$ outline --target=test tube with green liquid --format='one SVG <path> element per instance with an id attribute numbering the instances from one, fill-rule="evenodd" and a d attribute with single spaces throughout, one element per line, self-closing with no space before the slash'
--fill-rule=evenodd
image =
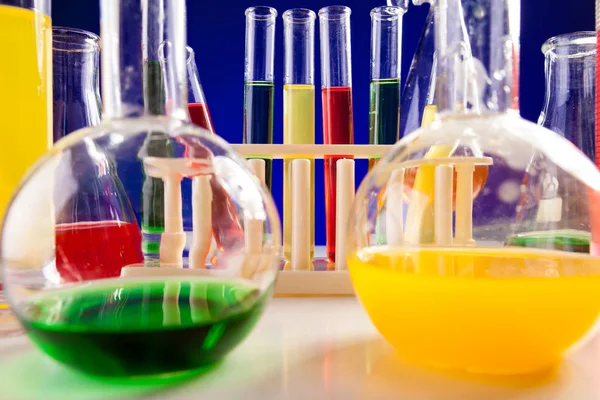
<path id="1" fill-rule="evenodd" d="M 308 9 L 297 8 L 288 10 L 283 14 L 284 28 L 284 144 L 315 144 L 315 97 L 314 74 L 314 33 L 316 14 Z M 292 172 L 291 168 L 292 158 L 284 160 L 284 254 L 286 261 L 291 261 L 292 223 Z M 311 248 L 310 259 L 314 257 L 314 158 L 308 155 L 301 158 L 311 159 L 311 188 L 307 200 L 311 202 L 310 209 L 310 238 Z"/>
<path id="2" fill-rule="evenodd" d="M 244 104 L 244 128 L 243 143 L 256 144 L 273 144 L 274 76 L 274 53 L 275 31 L 277 12 L 274 8 L 263 6 L 257 6 L 246 9 L 246 36 L 245 59 Z M 255 155 L 256 157 L 265 159 L 265 182 L 268 188 L 271 189 L 272 159 L 267 155 Z"/>

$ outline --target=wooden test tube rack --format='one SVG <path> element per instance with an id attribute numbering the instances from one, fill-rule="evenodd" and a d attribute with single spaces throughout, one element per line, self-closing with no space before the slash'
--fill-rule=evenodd
<path id="1" fill-rule="evenodd" d="M 260 169 L 261 161 L 252 157 L 267 157 L 275 159 L 293 159 L 291 168 L 292 202 L 288 206 L 292 207 L 292 224 L 291 259 L 288 264 L 283 261 L 284 267 L 279 273 L 275 291 L 275 295 L 353 295 L 353 289 L 346 266 L 345 257 L 347 224 L 348 218 L 354 198 L 355 178 L 354 160 L 381 156 L 391 149 L 392 145 L 334 145 L 248 144 L 237 144 L 232 147 L 248 159 L 259 178 L 264 181 L 264 168 Z M 310 224 L 314 222 L 309 220 L 310 204 L 304 197 L 309 193 L 311 175 L 309 158 L 322 159 L 326 156 L 352 156 L 354 159 L 343 159 L 337 160 L 336 213 L 336 264 L 327 266 L 327 260 L 323 257 L 310 258 Z"/>
<path id="2" fill-rule="evenodd" d="M 354 295 L 346 264 L 347 221 L 354 199 L 355 177 L 355 159 L 364 159 L 381 156 L 391 149 L 392 145 L 296 145 L 274 144 L 239 144 L 232 147 L 248 159 L 249 166 L 263 183 L 265 179 L 265 162 L 260 158 L 292 159 L 292 203 L 292 217 L 291 260 L 287 263 L 283 260 L 275 290 L 275 295 Z M 404 176 L 407 169 L 424 165 L 435 166 L 434 198 L 435 220 L 435 245 L 475 245 L 472 236 L 472 202 L 473 172 L 476 165 L 492 165 L 492 159 L 487 157 L 446 157 L 437 159 L 410 160 L 403 163 L 391 173 L 388 185 L 387 202 L 394 204 L 403 204 Z M 167 181 L 174 176 L 186 175 L 194 179 L 193 189 L 197 192 L 194 202 L 198 218 L 194 218 L 194 237 L 189 259 L 190 269 L 130 266 L 122 269 L 122 276 L 204 275 L 209 273 L 198 263 L 206 259 L 211 231 L 205 215 L 210 213 L 210 186 L 205 176 L 199 175 L 200 169 L 207 173 L 211 166 L 200 160 L 190 164 L 186 159 L 168 160 L 149 158 L 145 162 L 147 173 Z M 310 191 L 311 167 L 310 159 L 322 158 L 326 156 L 350 156 L 354 158 L 337 160 L 336 215 L 336 265 L 328 265 L 324 257 L 310 258 L 310 203 L 305 198 Z M 185 243 L 182 227 L 180 191 L 174 190 L 170 199 L 173 213 L 169 215 L 172 229 L 167 229 L 161 240 L 161 266 L 182 267 L 181 252 Z M 389 245 L 411 244 L 415 237 L 405 230 L 411 226 L 411 221 L 404 221 L 402 207 L 389 207 L 386 214 L 387 240 Z M 250 254 L 260 255 L 263 226 L 261 221 L 249 221 L 244 227 L 246 234 L 246 247 Z M 452 191 L 454 170 L 457 174 L 456 215 L 453 231 Z M 175 251 L 163 251 L 163 244 Z"/>

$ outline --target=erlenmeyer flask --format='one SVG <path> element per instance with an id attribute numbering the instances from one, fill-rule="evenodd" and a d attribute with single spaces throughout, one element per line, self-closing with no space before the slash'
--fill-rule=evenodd
<path id="1" fill-rule="evenodd" d="M 187 49 L 187 60 L 186 67 L 188 79 L 188 110 L 191 122 L 214 133 L 215 131 L 200 79 L 195 59 L 195 53 L 192 48 L 188 46 Z"/>
<path id="2" fill-rule="evenodd" d="M 224 188 L 215 179 L 211 178 L 210 183 L 213 194 L 211 203 L 212 213 L 221 217 L 213 220 L 212 228 L 216 246 L 211 253 L 212 263 L 218 263 L 218 252 L 224 253 L 238 250 L 244 246 L 244 233 L 237 209 Z M 188 86 L 188 111 L 191 122 L 215 134 L 214 126 L 212 122 L 208 105 L 204 94 L 195 60 L 195 53 L 189 45 L 186 49 L 187 53 L 186 67 Z M 170 90 L 172 77 L 168 75 L 169 52 L 171 44 L 165 40 L 159 48 L 159 56 L 165 81 L 166 112 L 170 114 L 170 106 L 173 102 L 173 90 Z M 185 209 L 189 205 L 184 204 L 184 224 L 184 228 L 187 232 L 191 232 L 193 227 L 192 217 L 192 210 Z M 204 154 L 206 150 L 184 144 L 185 148 L 184 156 L 195 158 L 198 152 Z M 182 192 L 184 196 L 191 195 L 191 182 L 185 180 L 182 184 Z"/>
<path id="3" fill-rule="evenodd" d="M 56 209 L 56 280 L 70 282 L 119 276 L 122 266 L 142 261 L 141 252 L 141 233 L 121 182 L 118 176 L 114 160 L 99 151 L 93 140 L 85 139 L 64 152 L 56 169 L 57 177 L 61 176 L 62 184 L 77 192 L 65 199 L 63 186 L 55 189 L 54 198 Z M 100 121 L 99 68 L 100 38 L 93 33 L 77 29 L 62 27 L 53 27 L 53 57 L 54 139 L 57 140 L 76 130 L 97 125 Z M 109 246 L 102 239 L 109 239 Z"/>
<path id="4" fill-rule="evenodd" d="M 404 137 L 411 132 L 433 120 L 436 112 L 435 90 L 436 80 L 436 66 L 437 60 L 434 42 L 434 32 L 435 14 L 432 6 L 429 12 L 421 38 L 411 64 L 406 83 L 401 96 L 401 116 L 400 137 Z M 463 20 L 461 22 L 461 33 L 465 38 L 472 56 L 469 67 L 471 78 L 466 83 L 471 86 L 467 89 L 468 94 L 467 103 L 478 103 L 479 108 L 487 106 L 478 100 L 484 97 L 483 91 L 491 84 L 485 68 L 482 63 L 486 56 L 489 34 L 489 17 L 488 12 L 489 0 L 461 0 Z M 401 4 L 400 0 L 388 0 L 388 3 Z"/>
<path id="5" fill-rule="evenodd" d="M 594 32 L 578 32 L 552 37 L 545 42 L 542 48 L 545 58 L 546 88 L 544 106 L 537 123 L 568 139 L 588 156 L 591 160 L 595 160 L 595 137 L 594 133 L 595 119 L 594 101 L 595 97 L 596 45 L 596 36 Z"/>
<path id="6" fill-rule="evenodd" d="M 549 38 L 542 47 L 545 59 L 546 88 L 544 106 L 537 123 L 567 139 L 586 154 L 591 160 L 595 160 L 595 115 L 594 102 L 595 96 L 596 40 L 595 32 L 577 32 Z M 537 153 L 531 161 L 521 187 L 521 198 L 515 226 L 516 234 L 507 239 L 507 243 L 518 246 L 557 249 L 578 252 L 590 253 L 590 246 L 589 220 L 569 219 L 564 215 L 574 214 L 572 210 L 565 210 L 563 204 L 568 193 L 571 198 L 568 207 L 572 209 L 587 209 L 588 205 L 586 192 L 582 192 L 574 196 L 577 183 L 569 179 L 562 179 L 562 186 L 557 184 L 556 172 L 550 173 L 540 173 L 547 161 Z M 552 235 L 546 234 L 550 230 Z"/>
<path id="7" fill-rule="evenodd" d="M 99 72 L 100 38 L 91 32 L 68 27 L 53 27 L 53 136 L 55 141 L 78 129 L 96 125 L 100 122 L 101 114 L 101 103 L 99 89 Z"/>

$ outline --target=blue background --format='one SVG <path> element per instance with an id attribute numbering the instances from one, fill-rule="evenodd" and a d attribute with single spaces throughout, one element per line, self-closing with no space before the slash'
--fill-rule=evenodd
<path id="1" fill-rule="evenodd" d="M 245 18 L 244 11 L 247 7 L 259 4 L 246 1 L 232 0 L 188 0 L 188 44 L 194 48 L 202 82 L 217 133 L 230 142 L 241 143 L 243 131 L 243 82 Z M 594 29 L 594 0 L 522 0 L 520 99 L 522 116 L 536 122 L 542 107 L 544 92 L 544 60 L 540 49 L 544 41 L 551 36 L 570 32 Z M 265 4 L 276 8 L 279 14 L 276 35 L 275 81 L 276 87 L 274 141 L 281 144 L 283 124 L 282 115 L 283 33 L 281 15 L 286 9 L 297 7 L 310 8 L 316 12 L 322 7 L 334 4 L 343 4 L 351 7 L 355 143 L 368 143 L 370 20 L 369 12 L 372 8 L 383 4 L 383 0 L 348 0 L 339 3 L 314 0 L 272 0 Z M 99 33 L 99 2 L 95 0 L 54 0 L 52 14 L 54 25 L 75 27 Z M 416 7 L 411 4 L 409 11 L 404 17 L 402 78 L 406 77 L 428 10 L 427 6 Z M 316 178 L 316 242 L 321 245 L 325 243 L 323 170 L 322 163 L 317 163 Z M 275 161 L 273 177 L 273 195 L 279 207 L 282 199 L 281 162 Z M 322 144 L 321 108 L 320 96 L 317 96 L 316 113 L 316 142 Z M 320 65 L 317 42 L 315 64 L 316 86 L 320 86 Z M 357 186 L 366 170 L 366 163 L 358 163 L 357 168 Z M 318 27 L 316 37 L 318 42 Z"/>

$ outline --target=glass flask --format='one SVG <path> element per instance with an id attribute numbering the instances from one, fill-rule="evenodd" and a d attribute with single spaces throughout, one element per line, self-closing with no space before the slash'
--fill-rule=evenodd
<path id="1" fill-rule="evenodd" d="M 544 106 L 537 123 L 566 138 L 584 152 L 591 160 L 595 160 L 595 137 L 594 133 L 595 119 L 594 103 L 595 97 L 596 45 L 596 35 L 595 32 L 578 32 L 552 37 L 545 42 L 542 48 L 545 59 L 546 88 Z"/>
<path id="2" fill-rule="evenodd" d="M 435 14 L 433 8 L 430 8 L 423 32 L 414 55 L 401 98 L 400 116 L 400 138 L 433 120 L 436 112 L 435 96 L 436 70 L 436 55 L 434 41 L 434 32 Z M 470 82 L 483 90 L 489 83 L 489 77 L 481 61 L 485 59 L 487 50 L 489 34 L 489 17 L 487 10 L 490 0 L 462 0 L 461 3 L 464 16 L 461 27 L 464 43 L 471 49 L 472 61 L 472 68 L 476 75 Z M 389 0 L 388 3 L 401 4 L 404 0 Z M 476 89 L 471 92 L 476 95 Z"/>
<path id="3" fill-rule="evenodd" d="M 53 27 L 52 33 L 53 47 L 52 61 L 53 85 L 53 139 L 56 141 L 75 130 L 96 125 L 100 122 L 101 114 L 101 105 L 99 85 L 100 38 L 92 32 L 68 27 Z"/>
<path id="4" fill-rule="evenodd" d="M 188 81 L 188 111 L 190 116 L 191 122 L 214 133 L 215 132 L 213 124 L 200 79 L 195 59 L 195 52 L 189 45 L 187 48 L 187 59 L 186 66 Z"/>
<path id="5" fill-rule="evenodd" d="M 368 174 L 360 185 L 350 218 L 347 258 L 354 289 L 376 327 L 404 358 L 419 364 L 485 374 L 524 374 L 552 368 L 572 346 L 583 341 L 593 329 L 600 314 L 600 302 L 595 295 L 600 284 L 600 260 L 598 249 L 600 214 L 591 207 L 581 207 L 579 196 L 596 201 L 600 195 L 600 172 L 584 154 L 567 140 L 549 130 L 520 118 L 518 110 L 519 2 L 490 1 L 484 8 L 491 30 L 481 63 L 490 78 L 484 87 L 470 93 L 477 81 L 461 21 L 470 22 L 459 0 L 436 0 L 433 4 L 435 16 L 436 78 L 436 104 L 438 111 L 431 123 L 402 138 Z M 555 249 L 526 248 L 505 245 L 505 238 L 518 230 L 537 229 L 541 226 L 546 235 L 552 236 L 556 227 L 584 229 L 593 236 L 589 253 L 577 253 Z M 514 224 L 519 207 L 521 181 L 531 170 L 533 156 L 542 161 L 536 165 L 535 193 L 543 194 L 547 186 L 557 188 L 561 196 L 548 203 L 542 195 L 528 200 L 539 209 L 520 224 Z M 488 190 L 493 176 L 498 185 L 490 195 L 474 197 L 477 166 L 488 171 L 489 179 L 483 182 L 482 194 Z M 385 218 L 386 245 L 377 245 L 377 226 Z M 381 195 L 387 204 L 386 214 L 374 205 Z"/>
<path id="6" fill-rule="evenodd" d="M 36 346 L 58 362 L 85 373 L 110 379 L 163 378 L 200 371 L 226 355 L 247 335 L 261 314 L 271 295 L 280 262 L 281 232 L 276 208 L 267 190 L 249 169 L 246 162 L 222 139 L 190 123 L 187 109 L 185 0 L 101 0 L 103 120 L 99 125 L 74 132 L 62 139 L 30 170 L 13 199 L 2 232 L 2 261 L 7 293 L 11 306 Z M 84 178 L 101 183 L 106 175 L 119 177 L 123 190 L 106 190 L 94 207 L 111 224 L 111 232 L 97 233 L 95 221 L 91 221 L 87 238 L 66 236 L 59 240 L 61 211 L 88 188 L 80 184 Z M 218 265 L 212 265 L 208 256 L 213 226 L 224 217 L 211 212 L 211 179 L 215 179 L 244 217 L 244 242 L 221 258 Z M 164 230 L 159 236 L 159 263 L 143 258 L 138 203 L 145 177 L 159 178 L 164 184 L 163 204 Z M 153 97 L 148 107 L 148 62 L 156 56 L 147 51 L 148 35 L 157 32 L 158 43 L 167 40 L 172 44 L 166 74 L 172 101 L 168 116 Z M 87 149 L 83 154 L 95 162 L 79 169 L 67 168 L 64 160 L 81 153 L 81 148 Z M 192 210 L 193 236 L 187 239 L 183 227 L 185 203 Z M 154 138 L 171 151 L 163 156 L 148 153 Z M 191 180 L 191 196 L 182 196 L 181 181 Z M 152 17 L 150 11 L 159 13 L 160 29 L 149 28 Z M 61 269 L 57 267 L 66 247 L 74 250 Z M 183 257 L 186 240 L 191 241 L 189 256 Z M 60 196 L 44 196 L 43 193 L 60 193 Z"/>
<path id="7" fill-rule="evenodd" d="M 226 192 L 214 177 L 211 179 L 212 197 L 212 214 L 221 215 L 221 219 L 215 220 L 212 227 L 213 239 L 210 254 L 212 264 L 218 264 L 222 254 L 231 250 L 235 251 L 243 246 L 244 234 L 241 220 L 235 205 Z M 188 103 L 187 107 L 191 122 L 215 134 L 215 132 L 195 61 L 195 54 L 192 48 L 188 46 L 186 66 L 188 87 Z M 169 54 L 171 43 L 166 41 L 159 46 L 159 51 L 163 74 L 165 78 L 167 113 L 171 113 L 169 104 L 173 104 L 172 96 L 178 92 L 170 89 L 170 81 L 168 72 Z M 184 229 L 189 236 L 193 234 L 192 209 L 187 210 L 184 206 Z M 191 181 L 182 181 L 182 192 L 184 196 L 189 196 L 192 191 Z M 184 254 L 190 249 L 186 247 Z"/>
<path id="8" fill-rule="evenodd" d="M 544 106 L 537 123 L 566 138 L 591 159 L 595 161 L 595 114 L 594 105 L 595 93 L 596 39 L 595 32 L 578 32 L 558 36 L 548 39 L 541 49 L 545 56 L 546 86 Z M 549 236 L 544 232 L 543 225 L 541 231 L 529 227 L 523 232 L 507 238 L 509 244 L 527 247 L 553 248 L 577 252 L 589 253 L 590 234 L 585 223 L 580 227 L 576 226 L 571 222 L 561 231 L 555 231 Z M 538 179 L 547 179 L 536 174 L 537 165 L 544 161 L 538 157 L 534 157 L 522 184 L 520 209 L 517 215 L 517 224 L 521 224 L 527 217 L 527 213 L 540 213 L 539 209 L 529 199 L 533 196 L 540 196 L 535 190 L 537 184 L 532 182 Z M 550 202 L 557 197 L 563 197 L 568 194 L 561 190 L 568 187 L 556 188 L 549 184 L 543 194 L 545 202 Z M 587 195 L 580 193 L 578 207 L 587 208 Z M 571 184 L 570 195 L 574 195 L 576 186 Z"/>
<path id="9" fill-rule="evenodd" d="M 27 170 L 52 144 L 52 60 L 51 0 L 0 0 L 0 51 L 5 57 L 0 66 L 0 86 L 2 93 L 0 100 L 0 131 L 2 135 L 0 150 L 0 220 L 3 220 L 13 192 Z M 4 298 L 2 279 L 0 277 L 0 335 L 15 333 L 19 328 Z"/>

